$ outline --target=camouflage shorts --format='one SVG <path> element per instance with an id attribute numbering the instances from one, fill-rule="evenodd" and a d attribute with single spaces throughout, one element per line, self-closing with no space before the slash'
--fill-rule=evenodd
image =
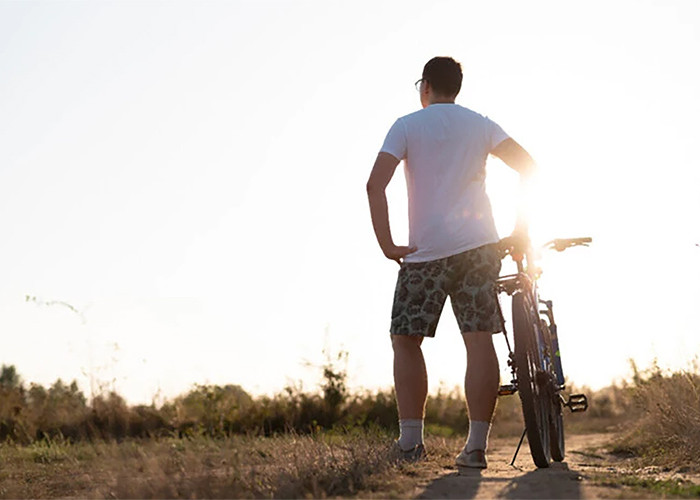
<path id="1" fill-rule="evenodd" d="M 502 331 L 502 318 L 498 302 L 495 282 L 499 275 L 501 264 L 501 255 L 496 244 L 491 244 L 435 261 L 402 264 L 397 281 L 392 312 L 391 333 L 397 335 L 410 335 L 434 337 L 436 328 L 447 296 L 451 299 L 452 307 L 461 332 L 481 331 L 498 332 Z"/>

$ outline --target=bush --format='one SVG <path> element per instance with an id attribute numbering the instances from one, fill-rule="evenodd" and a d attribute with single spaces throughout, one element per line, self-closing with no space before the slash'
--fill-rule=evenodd
<path id="1" fill-rule="evenodd" d="M 700 454 L 700 374 L 695 364 L 692 369 L 669 373 L 662 370 L 656 364 L 644 371 L 639 371 L 633 363 L 634 378 L 630 391 L 635 410 L 639 416 L 617 442 L 616 450 L 642 456 L 654 462 L 670 464 L 694 463 Z"/>
<path id="2" fill-rule="evenodd" d="M 347 388 L 345 371 L 336 368 L 330 362 L 322 367 L 324 377 L 317 392 L 304 391 L 300 386 L 290 386 L 276 395 L 253 397 L 238 385 L 196 385 L 188 392 L 160 406 L 129 406 L 122 397 L 114 392 L 97 395 L 89 403 L 74 381 L 68 385 L 59 379 L 47 389 L 34 383 L 26 390 L 14 367 L 3 366 L 0 376 L 0 439 L 21 443 L 90 440 L 115 440 L 169 436 L 190 437 L 203 436 L 218 438 L 239 434 L 270 436 L 291 431 L 301 434 L 315 433 L 321 430 L 363 428 L 395 433 L 399 430 L 394 390 L 349 392 Z M 568 431 L 583 432 L 610 430 L 631 420 L 635 421 L 633 430 L 625 434 L 625 446 L 635 453 L 650 453 L 656 450 L 672 450 L 678 456 L 689 457 L 700 453 L 700 375 L 695 372 L 664 374 L 657 367 L 644 372 L 636 371 L 632 383 L 593 391 L 583 389 L 589 396 L 590 407 L 587 413 L 568 415 L 565 419 Z M 444 437 L 467 434 L 468 416 L 461 388 L 442 389 L 428 397 L 426 408 L 426 433 Z M 496 410 L 492 436 L 518 436 L 524 429 L 519 396 L 500 397 Z M 579 392 L 579 388 L 571 387 L 570 392 Z"/>
<path id="3" fill-rule="evenodd" d="M 32 384 L 27 394 L 27 407 L 34 430 L 35 439 L 52 438 L 60 436 L 70 439 L 75 440 L 87 437 L 86 419 L 89 413 L 85 397 L 79 389 L 75 380 L 69 385 L 65 385 L 59 378 L 48 390 L 36 384 Z"/>

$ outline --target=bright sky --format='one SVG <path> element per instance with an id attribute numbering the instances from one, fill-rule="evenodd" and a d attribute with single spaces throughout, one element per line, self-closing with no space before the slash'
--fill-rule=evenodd
<path id="1" fill-rule="evenodd" d="M 236 383 L 253 393 L 273 393 L 300 379 L 308 390 L 318 382 L 318 372 L 304 363 L 322 364 L 324 347 L 349 351 L 348 371 L 352 388 L 392 386 L 388 325 L 397 265 L 383 258 L 371 229 L 365 184 L 378 149 L 395 118 L 420 108 L 414 84 L 428 58 L 450 54 L 462 63 L 466 79 L 457 102 L 492 118 L 533 155 L 540 166 L 540 192 L 531 223 L 538 242 L 556 237 L 593 236 L 593 247 L 543 256 L 542 295 L 555 301 L 565 371 L 575 383 L 600 387 L 629 374 L 629 358 L 646 367 L 655 357 L 663 367 L 684 368 L 699 351 L 700 207 L 697 141 L 700 134 L 700 3 L 695 1 L 503 2 L 348 2 L 234 1 L 92 1 L 0 2 L 0 329 L 4 340 L 0 362 L 15 365 L 27 383 L 77 379 L 83 389 L 114 388 L 133 403 L 182 394 L 196 383 Z M 454 318 L 444 313 L 436 338 L 424 343 L 431 387 L 461 385 L 466 360 Z M 516 176 L 499 161 L 489 161 L 489 188 L 499 230 L 504 237 L 513 225 Z M 400 168 L 388 191 L 395 241 L 407 242 L 405 186 Z"/>

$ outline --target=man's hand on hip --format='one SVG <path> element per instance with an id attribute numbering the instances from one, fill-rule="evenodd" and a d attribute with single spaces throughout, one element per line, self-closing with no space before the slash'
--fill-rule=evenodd
<path id="1" fill-rule="evenodd" d="M 415 252 L 417 249 L 416 247 L 400 246 L 392 245 L 392 246 L 384 250 L 384 254 L 388 259 L 396 261 L 400 265 L 401 265 L 403 258 L 407 255 Z"/>

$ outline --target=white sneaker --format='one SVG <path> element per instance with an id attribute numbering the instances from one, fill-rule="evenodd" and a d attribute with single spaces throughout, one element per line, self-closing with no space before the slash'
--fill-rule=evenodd
<path id="1" fill-rule="evenodd" d="M 458 466 L 472 468 L 484 469 L 487 468 L 487 463 L 485 454 L 485 450 L 473 450 L 467 453 L 466 448 L 456 457 L 456 463 Z"/>

